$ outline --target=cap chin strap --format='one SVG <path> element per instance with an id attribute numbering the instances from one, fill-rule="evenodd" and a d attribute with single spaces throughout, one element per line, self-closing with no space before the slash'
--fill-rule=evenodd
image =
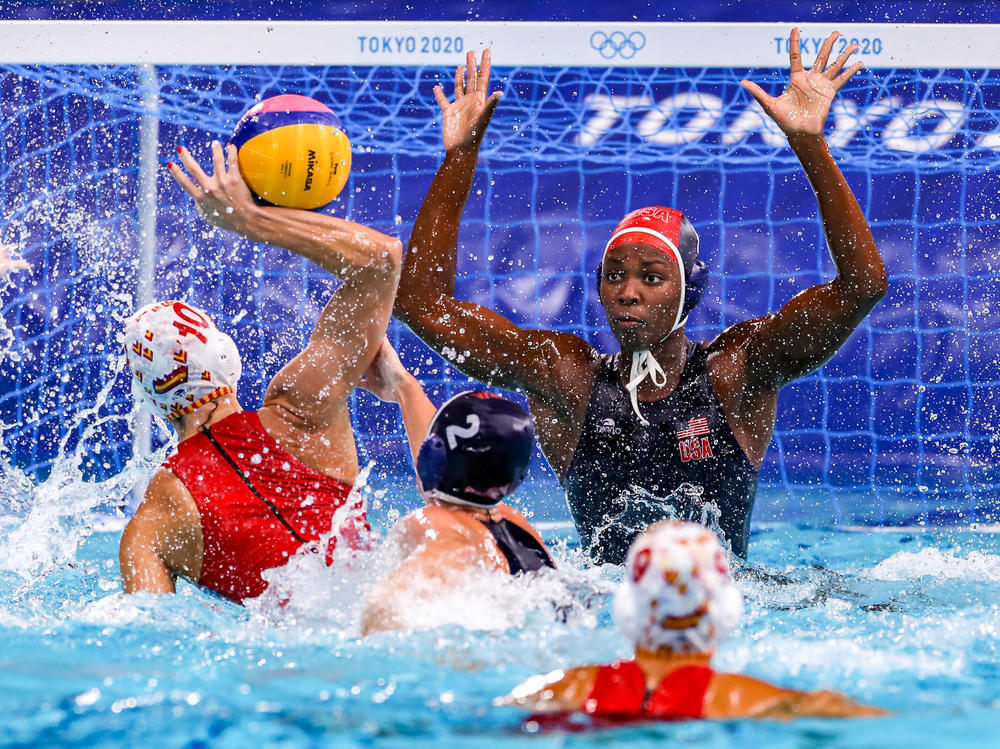
<path id="1" fill-rule="evenodd" d="M 631 404 L 640 421 L 644 425 L 648 425 L 649 421 L 641 414 L 638 406 L 637 389 L 648 376 L 656 387 L 663 387 L 666 383 L 666 375 L 648 348 L 633 352 L 629 382 L 624 386 L 629 393 Z M 683 326 L 688 319 L 685 315 L 668 333 L 655 343 L 654 348 L 667 339 L 677 328 Z"/>
<path id="2" fill-rule="evenodd" d="M 666 375 L 649 350 L 633 351 L 631 369 L 629 382 L 624 386 L 629 393 L 632 407 L 643 425 L 648 425 L 649 421 L 641 413 L 638 406 L 637 391 L 640 385 L 648 376 L 657 387 L 663 387 L 666 383 Z"/>

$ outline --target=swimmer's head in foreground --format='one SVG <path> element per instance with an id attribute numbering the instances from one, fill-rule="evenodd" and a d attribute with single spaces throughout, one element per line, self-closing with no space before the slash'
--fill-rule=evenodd
<path id="1" fill-rule="evenodd" d="M 488 392 L 472 391 L 456 395 L 441 407 L 432 420 L 427 437 L 418 454 L 417 469 L 420 490 L 424 498 L 473 507 L 488 508 L 495 506 L 521 484 L 526 476 L 534 447 L 535 435 L 531 416 L 518 404 Z"/>
<path id="2" fill-rule="evenodd" d="M 585 666 L 529 679 L 496 704 L 520 706 L 532 710 L 537 720 L 580 713 L 601 721 L 761 718 L 786 719 L 797 717 L 859 717 L 885 714 L 881 709 L 861 705 L 848 697 L 832 691 L 807 692 L 785 689 L 744 675 L 715 672 L 709 665 L 717 645 L 736 628 L 742 609 L 742 599 L 730 575 L 727 559 L 716 537 L 704 527 L 689 522 L 669 520 L 657 523 L 638 536 L 629 551 L 625 579 L 614 600 L 615 620 L 636 649 L 633 659 L 602 666 Z"/>
<path id="3" fill-rule="evenodd" d="M 727 558 L 716 536 L 704 526 L 688 522 L 663 521 L 653 525 L 638 537 L 631 547 L 626 565 L 626 581 L 617 592 L 614 604 L 615 620 L 623 633 L 637 648 L 681 654 L 713 653 L 718 643 L 734 631 L 742 612 L 742 597 L 730 576 Z"/>
<path id="4" fill-rule="evenodd" d="M 708 269 L 699 256 L 699 236 L 688 219 L 680 210 L 659 206 L 649 206 L 628 213 L 615 228 L 606 244 L 598 275 L 600 295 L 612 330 L 625 350 L 653 347 L 686 323 L 689 314 L 699 302 L 708 280 Z"/>
<path id="5" fill-rule="evenodd" d="M 133 396 L 155 414 L 170 420 L 176 420 L 225 395 L 234 394 L 242 371 L 241 358 L 233 339 L 221 331 L 207 313 L 188 303 L 177 301 L 165 301 L 146 305 L 126 321 L 124 329 L 124 346 L 128 366 L 132 373 Z"/>

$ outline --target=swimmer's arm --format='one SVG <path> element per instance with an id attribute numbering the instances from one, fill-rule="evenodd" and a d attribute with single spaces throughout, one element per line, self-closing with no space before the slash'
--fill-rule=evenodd
<path id="1" fill-rule="evenodd" d="M 801 717 L 869 717 L 887 715 L 887 711 L 875 707 L 863 705 L 843 694 L 828 690 L 808 692 L 783 688 L 742 674 L 715 674 L 705 698 L 705 717 L 717 719 L 748 718 L 789 720 Z"/>
<path id="2" fill-rule="evenodd" d="M 889 711 L 874 706 L 864 705 L 845 695 L 831 690 L 819 690 L 821 691 L 793 693 L 778 703 L 754 716 L 760 718 L 786 720 L 803 717 L 844 718 L 871 717 L 881 717 L 889 715 Z"/>
<path id="3" fill-rule="evenodd" d="M 399 405 L 408 439 L 414 466 L 416 466 L 419 451 L 428 434 L 431 422 L 437 410 L 425 393 L 419 381 L 405 369 L 395 351 L 386 338 L 382 344 L 359 385 L 371 392 L 383 402 L 394 402 Z"/>
<path id="4" fill-rule="evenodd" d="M 513 689 L 510 694 L 495 701 L 495 706 L 516 706 L 536 714 L 576 712 L 584 709 L 586 700 L 592 693 L 599 667 L 587 666 L 565 671 L 555 671 L 551 673 L 532 677 Z"/>
<path id="5" fill-rule="evenodd" d="M 175 593 L 175 575 L 182 574 L 196 582 L 200 576 L 203 554 L 203 543 L 199 516 L 193 499 L 178 477 L 162 469 L 155 474 L 148 487 L 143 501 L 126 527 L 120 543 L 119 557 L 124 593 Z"/>
<path id="6" fill-rule="evenodd" d="M 254 241 L 273 243 L 294 251 L 341 278 L 343 282 L 322 311 L 307 348 L 284 367 L 269 384 L 264 406 L 276 406 L 289 415 L 294 425 L 306 431 L 320 431 L 330 426 L 341 416 L 348 397 L 371 362 L 385 334 L 397 286 L 402 251 L 400 241 L 363 226 L 311 211 L 257 206 L 239 172 L 235 146 L 228 146 L 228 170 L 220 143 L 213 143 L 214 176 L 208 177 L 186 149 L 180 149 L 181 158 L 195 182 L 173 164 L 171 174 L 192 197 L 201 213 L 212 223 L 237 232 Z"/>
<path id="7" fill-rule="evenodd" d="M 464 67 L 456 74 L 456 101 L 450 104 L 438 87 L 435 93 L 444 113 L 446 156 L 429 189 L 416 220 L 407 249 L 394 314 L 431 347 L 462 372 L 478 380 L 510 389 L 524 389 L 548 400 L 556 392 L 575 389 L 590 395 L 585 383 L 576 383 L 578 368 L 588 371 L 594 349 L 574 335 L 524 329 L 484 306 L 455 300 L 458 237 L 462 215 L 473 181 L 480 144 L 496 104 L 496 95 L 486 100 L 489 58 L 486 52 L 474 93 L 461 84 Z M 478 103 L 475 107 L 467 107 L 471 97 Z M 460 124 L 451 124 L 457 115 Z"/>
<path id="8" fill-rule="evenodd" d="M 872 233 L 855 196 L 831 154 L 824 136 L 824 126 L 834 95 L 862 66 L 861 62 L 844 69 L 850 55 L 858 49 L 853 43 L 833 62 L 826 66 L 837 35 L 833 33 L 825 42 L 811 71 L 802 70 L 798 29 L 794 29 L 790 41 L 791 77 L 788 90 L 780 97 L 771 97 L 749 80 L 742 83 L 786 135 L 816 194 L 825 234 L 838 272 L 834 280 L 805 290 L 787 303 L 779 312 L 755 321 L 747 352 L 748 374 L 766 388 L 778 387 L 825 364 L 887 291 L 886 271 Z"/>
<path id="9" fill-rule="evenodd" d="M 401 251 L 399 240 L 362 225 L 313 211 L 272 206 L 261 206 L 256 203 L 240 173 L 236 147 L 230 143 L 224 152 L 220 143 L 216 140 L 212 145 L 213 175 L 209 176 L 185 147 L 178 148 L 180 160 L 191 176 L 186 175 L 176 163 L 169 166 L 170 174 L 192 198 L 200 214 L 213 225 L 235 232 L 252 241 L 282 247 L 302 256 L 341 279 L 360 276 L 377 280 L 382 278 L 393 279 L 398 273 Z"/>

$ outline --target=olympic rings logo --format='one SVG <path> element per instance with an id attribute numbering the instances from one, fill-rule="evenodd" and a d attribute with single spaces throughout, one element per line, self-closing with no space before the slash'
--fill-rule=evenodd
<path id="1" fill-rule="evenodd" d="M 589 44 L 607 60 L 619 55 L 624 59 L 630 59 L 646 45 L 646 36 L 638 30 L 628 34 L 621 31 L 615 31 L 610 34 L 600 31 L 592 33 Z"/>

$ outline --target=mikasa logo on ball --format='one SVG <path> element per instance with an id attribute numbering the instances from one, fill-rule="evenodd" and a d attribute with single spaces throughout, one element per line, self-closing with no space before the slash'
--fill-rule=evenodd
<path id="1" fill-rule="evenodd" d="M 307 168 L 305 182 L 303 189 L 307 191 L 311 189 L 313 178 L 313 176 L 317 160 L 315 151 L 311 149 L 308 149 L 308 153 Z"/>

